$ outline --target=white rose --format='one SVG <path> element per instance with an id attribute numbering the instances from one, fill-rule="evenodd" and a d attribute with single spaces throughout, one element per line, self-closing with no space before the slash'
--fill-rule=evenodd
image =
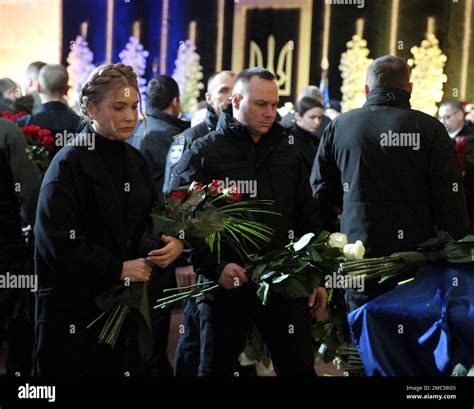
<path id="1" fill-rule="evenodd" d="M 360 240 L 358 240 L 353 244 L 346 244 L 343 248 L 343 253 L 347 260 L 358 260 L 363 259 L 365 252 L 365 248 L 363 244 Z"/>
<path id="2" fill-rule="evenodd" d="M 342 233 L 332 233 L 329 237 L 328 245 L 332 248 L 339 248 L 343 249 L 345 247 L 344 246 L 348 244 L 348 240 L 346 235 Z"/>

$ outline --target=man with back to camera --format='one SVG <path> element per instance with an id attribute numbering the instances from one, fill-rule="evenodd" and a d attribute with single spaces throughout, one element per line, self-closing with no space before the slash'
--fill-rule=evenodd
<path id="1" fill-rule="evenodd" d="M 457 240 L 467 233 L 468 220 L 462 179 L 452 144 L 446 131 L 439 121 L 428 115 L 410 108 L 410 96 L 412 89 L 409 68 L 402 58 L 394 56 L 383 56 L 369 64 L 366 86 L 367 101 L 363 107 L 340 115 L 327 128 L 321 141 L 312 171 L 311 180 L 314 195 L 318 202 L 324 227 L 330 230 L 336 225 L 334 208 L 342 204 L 341 231 L 348 235 L 349 243 L 360 239 L 366 247 L 368 257 L 389 255 L 395 252 L 409 250 L 414 246 L 436 236 L 438 231 L 445 231 Z M 349 307 L 354 310 L 375 296 L 392 288 L 396 283 L 388 281 L 383 285 L 367 283 L 365 294 L 346 289 Z"/>
<path id="2" fill-rule="evenodd" d="M 189 122 L 184 121 L 179 118 L 181 110 L 179 87 L 175 80 L 171 77 L 164 75 L 159 75 L 150 80 L 148 87 L 148 100 L 146 114 L 146 122 L 144 121 L 139 125 L 134 133 L 134 137 L 146 135 L 141 141 L 139 149 L 151 165 L 154 183 L 154 188 L 157 194 L 163 190 L 164 177 L 165 173 L 166 156 L 175 136 L 189 128 Z"/>
<path id="3" fill-rule="evenodd" d="M 82 130 L 82 119 L 72 111 L 64 102 L 64 97 L 68 91 L 68 87 L 69 76 L 65 67 L 60 64 L 45 64 L 39 72 L 37 88 L 41 101 L 38 111 L 34 114 L 22 117 L 17 120 L 18 126 L 36 125 L 42 128 L 50 130 L 52 135 L 56 140 L 55 145 L 54 154 L 77 134 Z"/>
<path id="4" fill-rule="evenodd" d="M 256 181 L 257 188 L 255 199 L 275 200 L 274 210 L 282 215 L 259 214 L 256 218 L 275 230 L 271 243 L 264 250 L 280 249 L 289 242 L 291 235 L 300 236 L 310 231 L 319 232 L 319 223 L 306 172 L 294 145 L 290 143 L 287 131 L 275 122 L 277 105 L 279 101 L 277 85 L 273 74 L 262 68 L 250 68 L 237 75 L 231 100 L 234 114 L 222 113 L 219 129 L 193 142 L 178 163 L 176 170 L 183 184 L 194 180 L 209 184 L 213 180 Z M 213 326 L 214 346 L 204 365 L 199 366 L 199 375 L 232 375 L 237 367 L 238 357 L 245 345 L 247 334 L 253 320 L 261 332 L 271 354 L 277 375 L 305 375 L 314 376 L 314 353 L 312 341 L 309 307 L 316 318 L 326 309 L 327 291 L 321 287 L 314 290 L 309 299 L 286 299 L 272 294 L 268 305 L 263 306 L 256 294 L 256 285 L 249 281 L 242 266 L 244 263 L 236 253 L 226 246 L 222 247 L 222 262 L 218 264 L 215 256 L 204 247 L 193 249 L 193 265 L 197 272 L 217 281 L 224 289 L 215 293 L 209 301 L 210 317 Z M 288 330 L 290 324 L 295 331 L 290 334 Z M 248 192 L 243 192 L 245 199 L 250 198 Z"/>

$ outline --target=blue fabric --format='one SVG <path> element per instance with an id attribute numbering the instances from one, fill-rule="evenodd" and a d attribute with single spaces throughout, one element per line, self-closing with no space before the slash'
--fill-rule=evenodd
<path id="1" fill-rule="evenodd" d="M 401 285 L 369 302 L 348 315 L 348 319 L 354 344 L 358 346 L 367 375 L 399 376 L 442 375 L 450 375 L 454 366 L 459 362 L 469 369 L 474 362 L 474 263 L 458 264 L 442 263 L 422 269 L 414 280 Z"/>

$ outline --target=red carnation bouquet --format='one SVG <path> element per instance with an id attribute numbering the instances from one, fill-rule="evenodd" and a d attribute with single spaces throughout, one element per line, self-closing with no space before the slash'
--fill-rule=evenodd
<path id="1" fill-rule="evenodd" d="M 31 160 L 33 160 L 38 167 L 43 176 L 51 162 L 50 154 L 53 150 L 55 145 L 55 140 L 50 130 L 40 128 L 39 126 L 33 125 L 28 125 L 20 128 L 21 132 L 25 135 L 28 144 L 27 153 Z M 11 114 L 8 112 L 2 112 L 2 117 L 13 122 L 26 115 L 26 112 L 22 112 L 15 114 Z"/>

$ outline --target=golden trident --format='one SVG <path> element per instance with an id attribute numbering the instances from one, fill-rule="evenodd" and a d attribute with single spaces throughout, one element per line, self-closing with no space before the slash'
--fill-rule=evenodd
<path id="1" fill-rule="evenodd" d="M 274 65 L 276 44 L 275 43 L 275 37 L 271 34 L 267 40 L 267 69 L 276 75 L 281 97 L 282 96 L 291 96 L 292 70 L 292 66 L 294 45 L 294 41 L 288 41 L 282 48 L 278 57 L 277 70 L 275 71 Z M 263 54 L 260 47 L 254 41 L 250 41 L 249 67 L 264 67 L 263 58 Z"/>

